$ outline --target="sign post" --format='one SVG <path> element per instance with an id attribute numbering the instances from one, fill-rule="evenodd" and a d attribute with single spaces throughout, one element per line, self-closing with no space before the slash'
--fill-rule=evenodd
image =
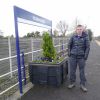
<path id="1" fill-rule="evenodd" d="M 15 28 L 16 42 L 16 46 L 17 60 L 18 72 L 18 74 L 19 86 L 21 96 L 23 92 L 22 86 L 22 82 L 21 67 L 20 52 L 19 39 L 18 24 L 18 22 L 21 23 L 25 24 L 32 25 L 45 28 L 52 30 L 52 21 L 51 21 L 47 19 L 32 13 L 25 10 L 21 8 L 14 6 L 14 20 L 15 24 L 14 22 Z"/>

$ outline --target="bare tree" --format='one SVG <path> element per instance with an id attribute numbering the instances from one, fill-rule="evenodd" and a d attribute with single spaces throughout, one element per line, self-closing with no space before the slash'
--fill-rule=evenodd
<path id="1" fill-rule="evenodd" d="M 60 32 L 61 32 L 64 37 L 68 28 L 68 26 L 66 22 L 65 21 L 61 21 L 56 25 L 58 26 L 56 26 L 59 31 Z"/>
<path id="2" fill-rule="evenodd" d="M 59 35 L 57 30 L 55 29 L 53 32 L 53 36 L 56 37 Z"/>
<path id="3" fill-rule="evenodd" d="M 80 20 L 76 17 L 72 24 L 71 29 L 71 30 L 75 30 L 76 26 L 80 24 Z"/>

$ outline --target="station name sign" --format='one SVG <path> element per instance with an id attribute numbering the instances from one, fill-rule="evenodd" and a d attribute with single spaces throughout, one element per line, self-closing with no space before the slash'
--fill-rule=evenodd
<path id="1" fill-rule="evenodd" d="M 52 21 L 51 21 L 47 19 L 42 17 L 30 12 L 18 7 L 14 6 L 14 7 L 16 14 L 17 18 L 20 18 L 32 21 L 33 23 L 33 21 L 37 23 L 44 24 L 42 25 L 52 26 Z"/>

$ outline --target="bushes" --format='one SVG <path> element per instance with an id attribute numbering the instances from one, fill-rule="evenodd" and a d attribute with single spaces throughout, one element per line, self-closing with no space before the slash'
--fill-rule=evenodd
<path id="1" fill-rule="evenodd" d="M 43 37 L 43 45 L 42 43 L 43 54 L 44 58 L 50 61 L 56 58 L 56 53 L 55 49 L 53 45 L 52 37 L 50 36 L 48 32 L 44 32 Z"/>

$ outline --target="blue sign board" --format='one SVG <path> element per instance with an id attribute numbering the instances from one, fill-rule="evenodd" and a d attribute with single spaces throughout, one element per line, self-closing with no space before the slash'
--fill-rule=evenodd
<path id="1" fill-rule="evenodd" d="M 24 10 L 21 8 L 19 8 L 15 6 L 14 7 L 16 14 L 16 16 L 19 18 L 25 19 L 31 21 L 45 25 L 52 27 L 52 21 L 49 20 L 45 18 L 41 17 L 37 15 Z"/>
<path id="2" fill-rule="evenodd" d="M 23 92 L 22 86 L 22 82 L 21 67 L 20 52 L 19 39 L 18 24 L 18 18 L 24 19 L 29 21 L 34 22 L 45 25 L 51 27 L 51 31 L 52 29 L 52 21 L 48 20 L 49 19 L 44 18 L 32 13 L 25 10 L 21 8 L 14 6 L 14 21 L 15 23 L 14 22 L 15 26 L 16 42 L 16 47 L 17 59 L 18 73 L 19 84 L 20 94 L 24 93 Z"/>

